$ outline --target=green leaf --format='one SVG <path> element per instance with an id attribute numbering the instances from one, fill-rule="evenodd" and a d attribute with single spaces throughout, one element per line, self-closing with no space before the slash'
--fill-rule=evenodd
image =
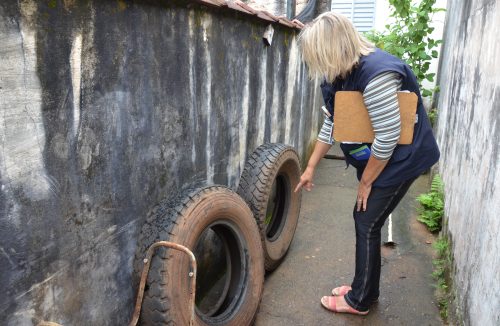
<path id="1" fill-rule="evenodd" d="M 423 89 L 422 94 L 423 97 L 430 97 L 432 96 L 432 92 L 426 89 Z"/>
<path id="2" fill-rule="evenodd" d="M 439 11 L 439 8 L 432 8 L 437 0 L 422 0 L 417 3 L 410 0 L 389 0 L 390 8 L 390 16 L 394 19 L 394 23 L 386 25 L 386 30 L 378 35 L 374 33 L 366 37 L 379 47 L 407 62 L 415 73 L 418 82 L 421 86 L 422 81 L 428 79 L 433 80 L 434 77 L 426 74 L 430 66 L 430 61 L 436 57 L 436 47 L 442 43 L 429 37 L 434 28 L 430 24 L 432 15 L 434 11 Z M 431 93 L 428 90 L 426 94 Z"/>

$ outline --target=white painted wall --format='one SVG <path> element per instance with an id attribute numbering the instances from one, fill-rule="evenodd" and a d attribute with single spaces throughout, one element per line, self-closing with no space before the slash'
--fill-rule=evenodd
<path id="1" fill-rule="evenodd" d="M 21 6 L 22 13 L 25 18 L 17 27 L 6 21 L 4 17 L 0 15 L 0 35 L 3 57 L 0 72 L 0 125 L 0 160 L 1 190 L 9 194 L 9 189 L 16 187 L 23 187 L 25 191 L 38 200 L 46 198 L 50 189 L 50 179 L 46 174 L 43 159 L 43 152 L 45 148 L 45 133 L 43 125 L 41 110 L 41 91 L 40 82 L 37 75 L 37 65 L 35 31 L 29 21 L 37 7 L 31 1 L 24 1 Z"/>
<path id="2" fill-rule="evenodd" d="M 382 31 L 385 30 L 385 24 L 386 26 L 389 22 L 390 8 L 388 0 L 377 0 L 376 2 L 375 15 L 375 24 L 374 29 L 378 31 Z"/>
<path id="3" fill-rule="evenodd" d="M 439 100 L 438 139 L 442 154 L 439 170 L 445 183 L 445 213 L 448 223 L 446 231 L 451 236 L 454 261 L 454 289 L 457 295 L 458 311 L 463 316 L 464 325 L 500 325 L 500 181 L 500 62 L 498 55 L 500 48 L 500 2 L 487 0 L 450 0 L 447 19 L 440 80 L 441 92 Z"/>

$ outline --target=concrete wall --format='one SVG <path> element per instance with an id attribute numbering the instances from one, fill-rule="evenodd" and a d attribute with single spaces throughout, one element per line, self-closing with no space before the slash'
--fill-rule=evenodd
<path id="1" fill-rule="evenodd" d="M 67 325 L 124 325 L 130 320 L 135 293 L 131 284 L 132 261 L 140 228 L 149 211 L 163 198 L 185 186 L 196 183 L 219 183 L 235 188 L 246 157 L 259 145 L 267 141 L 292 144 L 304 156 L 317 133 L 321 103 L 319 85 L 308 81 L 296 44 L 297 31 L 276 24 L 272 47 L 265 47 L 261 38 L 267 23 L 231 10 L 214 10 L 188 2 L 144 1 L 2 1 L 0 7 L 0 241 L 0 325 L 32 325 L 44 320 Z"/>
<path id="2" fill-rule="evenodd" d="M 440 172 L 444 177 L 446 198 L 445 211 L 448 222 L 447 231 L 452 239 L 455 262 L 454 280 L 458 298 L 458 308 L 466 325 L 500 325 L 500 220 L 500 61 L 497 56 L 500 51 L 500 40 L 498 32 L 500 25 L 500 2 L 493 0 L 449 0 L 441 65 L 441 92 L 439 102 L 438 138 L 442 153 Z"/>

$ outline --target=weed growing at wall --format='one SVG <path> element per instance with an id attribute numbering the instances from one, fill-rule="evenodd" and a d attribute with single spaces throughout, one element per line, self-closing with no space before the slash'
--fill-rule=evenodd
<path id="1" fill-rule="evenodd" d="M 432 127 L 434 127 L 436 122 L 437 122 L 438 112 L 437 108 L 432 108 L 430 111 L 429 109 L 428 116 Z"/>
<path id="2" fill-rule="evenodd" d="M 445 11 L 441 8 L 432 8 L 437 0 L 423 0 L 419 1 L 411 0 L 389 0 L 391 8 L 391 17 L 395 20 L 393 24 L 386 25 L 386 31 L 382 32 L 370 31 L 365 36 L 374 43 L 378 47 L 402 59 L 408 63 L 414 72 L 420 85 L 420 87 L 423 80 L 434 81 L 435 73 L 428 73 L 431 60 L 438 57 L 437 48 L 443 41 L 432 39 L 430 36 L 434 29 L 430 25 L 433 14 L 440 11 Z M 422 96 L 431 96 L 434 90 L 422 88 Z"/>
<path id="3" fill-rule="evenodd" d="M 452 301 L 451 286 L 451 280 L 450 276 L 452 264 L 452 258 L 448 239 L 444 236 L 440 236 L 433 246 L 437 253 L 437 258 L 433 260 L 434 270 L 432 275 L 436 281 L 436 296 L 440 311 L 441 316 L 445 322 L 449 316 L 449 305 Z"/>
<path id="4" fill-rule="evenodd" d="M 436 232 L 440 231 L 442 227 L 442 223 L 444 212 L 444 185 L 442 180 L 440 176 L 436 174 L 433 179 L 431 184 L 431 188 L 429 192 L 418 196 L 417 200 L 422 206 L 420 213 L 417 220 L 426 225 L 430 232 Z"/>

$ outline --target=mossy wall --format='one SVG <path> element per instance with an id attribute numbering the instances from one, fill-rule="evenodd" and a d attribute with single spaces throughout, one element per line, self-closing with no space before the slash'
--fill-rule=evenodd
<path id="1" fill-rule="evenodd" d="M 130 320 L 136 290 L 132 288 L 132 262 L 141 225 L 152 208 L 164 198 L 193 183 L 221 184 L 236 188 L 247 155 L 264 142 L 280 142 L 293 145 L 303 157 L 318 132 L 321 100 L 319 84 L 309 81 L 297 48 L 297 31 L 276 24 L 272 46 L 265 46 L 261 38 L 268 22 L 230 10 L 211 9 L 188 1 L 110 1 L 87 0 L 40 1 L 3 1 L 0 5 L 0 274 L 0 325 L 32 325 L 44 320 L 67 325 L 124 325 Z"/>

